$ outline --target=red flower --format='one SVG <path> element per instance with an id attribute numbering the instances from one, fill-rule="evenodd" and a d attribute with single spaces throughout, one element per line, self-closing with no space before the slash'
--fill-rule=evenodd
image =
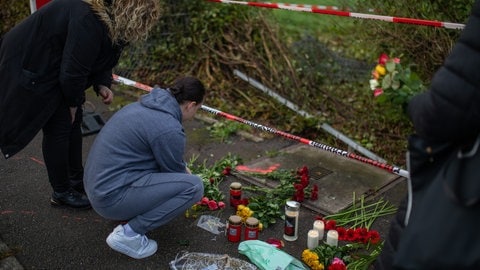
<path id="1" fill-rule="evenodd" d="M 214 200 L 210 200 L 208 203 L 208 205 L 209 209 L 213 211 L 213 210 L 217 210 L 218 209 L 218 205 L 216 201 Z"/>
<path id="2" fill-rule="evenodd" d="M 332 262 L 328 268 L 328 270 L 345 270 L 347 269 L 345 263 L 340 259 L 336 257 L 335 257 Z"/>
<path id="3" fill-rule="evenodd" d="M 337 264 L 331 264 L 328 268 L 328 270 L 345 270 L 347 269 L 345 265 Z"/>
<path id="4" fill-rule="evenodd" d="M 297 192 L 304 189 L 303 185 L 298 183 L 296 183 L 295 182 L 294 187 Z"/>
<path id="5" fill-rule="evenodd" d="M 305 174 L 304 173 L 301 177 L 301 183 L 304 188 L 308 186 L 309 184 L 309 176 Z"/>
<path id="6" fill-rule="evenodd" d="M 382 94 L 383 94 L 383 89 L 381 88 L 376 88 L 373 93 L 374 97 L 376 97 Z"/>
<path id="7" fill-rule="evenodd" d="M 380 233 L 379 235 L 378 231 L 372 230 L 368 232 L 368 237 L 367 237 L 370 243 L 373 244 L 378 244 L 380 240 Z"/>
<path id="8" fill-rule="evenodd" d="M 346 238 L 347 230 L 343 227 L 337 227 L 336 229 L 338 233 L 338 239 L 342 241 L 346 240 Z"/>
<path id="9" fill-rule="evenodd" d="M 208 205 L 209 201 L 210 200 L 206 197 L 203 197 L 200 202 L 201 202 L 202 205 Z"/>
<path id="10" fill-rule="evenodd" d="M 379 57 L 378 62 L 378 64 L 383 65 L 385 65 L 389 58 L 387 54 L 386 53 L 382 53 Z"/>
<path id="11" fill-rule="evenodd" d="M 307 166 L 303 166 L 301 169 L 297 170 L 297 175 L 301 176 L 303 175 L 307 175 L 309 174 Z"/>
<path id="12" fill-rule="evenodd" d="M 231 173 L 231 168 L 230 166 L 226 166 L 222 172 L 222 174 L 226 176 L 226 175 L 230 175 Z"/>
<path id="13" fill-rule="evenodd" d="M 327 220 L 325 224 L 325 229 L 326 231 L 331 230 L 337 229 L 336 228 L 336 221 L 334 220 Z"/>
<path id="14" fill-rule="evenodd" d="M 294 200 L 299 202 L 303 202 L 305 198 L 304 190 L 302 189 L 297 189 L 295 193 L 293 198 Z"/>
<path id="15" fill-rule="evenodd" d="M 209 180 L 210 184 L 212 184 L 213 185 L 215 181 L 215 180 L 212 176 Z"/>
<path id="16" fill-rule="evenodd" d="M 346 232 L 345 239 L 346 241 L 350 241 L 352 242 L 356 241 L 356 237 L 355 230 L 353 229 L 348 229 Z"/>
<path id="17" fill-rule="evenodd" d="M 218 201 L 218 207 L 221 209 L 225 208 L 225 206 L 226 206 L 224 202 L 220 201 L 219 203 Z"/>
<path id="18" fill-rule="evenodd" d="M 364 243 L 367 243 L 368 239 L 368 230 L 365 228 L 356 228 L 355 231 L 356 237 L 356 241 Z"/>
<path id="19" fill-rule="evenodd" d="M 249 202 L 249 199 L 248 198 L 244 198 L 240 200 L 240 204 L 247 206 L 248 206 Z"/>
<path id="20" fill-rule="evenodd" d="M 294 183 L 295 193 L 293 196 L 293 200 L 300 202 L 303 202 L 304 200 L 305 195 L 304 193 L 304 189 L 303 185 L 298 183 Z"/>

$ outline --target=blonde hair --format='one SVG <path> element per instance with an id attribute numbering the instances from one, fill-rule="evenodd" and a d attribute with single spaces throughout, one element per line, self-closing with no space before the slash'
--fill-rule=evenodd
<path id="1" fill-rule="evenodd" d="M 125 42 L 130 43 L 146 39 L 151 28 L 157 23 L 161 13 L 160 0 L 112 0 L 111 6 L 105 6 L 105 0 L 83 0 L 91 5 L 93 10 L 106 25 L 113 43 Z"/>

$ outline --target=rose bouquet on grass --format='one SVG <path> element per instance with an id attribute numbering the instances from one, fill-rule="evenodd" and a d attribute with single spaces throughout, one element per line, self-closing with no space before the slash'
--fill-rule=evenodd
<path id="1" fill-rule="evenodd" d="M 411 70 L 412 65 L 403 66 L 399 57 L 391 57 L 384 53 L 379 56 L 376 66 L 371 73 L 371 78 L 369 82 L 370 88 L 377 102 L 385 105 L 387 114 L 394 118 L 399 118 L 394 115 L 403 115 L 407 105 L 411 97 L 424 90 L 424 86 L 418 75 Z"/>
<path id="2" fill-rule="evenodd" d="M 302 260 L 313 269 L 325 269 L 329 270 L 340 269 L 368 269 L 369 265 L 374 261 L 380 253 L 383 246 L 380 235 L 376 230 L 371 229 L 373 222 L 379 217 L 387 215 L 393 215 L 396 211 L 396 207 L 380 199 L 375 202 L 367 203 L 363 195 L 358 201 L 353 194 L 353 205 L 335 214 L 329 215 L 322 217 L 315 217 L 324 221 L 325 227 L 325 231 L 334 230 L 338 231 L 338 240 L 345 244 L 338 247 L 322 244 L 312 250 L 306 249 L 302 255 Z"/>

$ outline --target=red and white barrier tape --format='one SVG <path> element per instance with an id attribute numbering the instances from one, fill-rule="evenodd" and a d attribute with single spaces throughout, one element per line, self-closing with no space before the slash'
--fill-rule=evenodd
<path id="1" fill-rule="evenodd" d="M 238 117 L 204 105 L 200 107 L 206 111 L 215 115 L 221 116 L 229 120 L 236 121 L 264 131 L 268 132 L 308 145 L 342 156 L 362 162 L 374 166 L 403 177 L 408 177 L 409 173 L 405 170 L 398 167 L 379 162 L 359 155 L 323 144 L 291 134 L 266 126 Z M 135 87 L 136 88 L 147 91 L 154 89 L 150 86 L 136 82 L 114 74 L 113 78 L 116 82 Z"/>
<path id="2" fill-rule="evenodd" d="M 282 3 L 258 2 L 237 1 L 231 0 L 207 0 L 205 1 L 212 2 L 230 4 L 234 4 L 258 7 L 289 10 L 329 15 L 331 15 L 363 19 L 369 19 L 378 20 L 395 23 L 409 24 L 427 26 L 437 27 L 460 30 L 464 28 L 465 24 L 447 22 L 443 22 L 432 20 L 416 19 L 412 18 L 396 17 L 372 14 L 358 13 L 346 11 L 343 11 L 336 7 L 327 6 L 305 5 Z"/>

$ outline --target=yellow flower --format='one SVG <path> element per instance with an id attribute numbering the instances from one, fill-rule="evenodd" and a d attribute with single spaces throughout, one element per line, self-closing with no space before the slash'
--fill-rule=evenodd
<path id="1" fill-rule="evenodd" d="M 245 222 L 247 218 L 252 216 L 254 212 L 248 207 L 245 206 L 241 207 L 238 206 L 237 208 L 236 215 L 240 216 L 242 218 L 242 222 Z"/>
<path id="2" fill-rule="evenodd" d="M 375 72 L 376 70 L 378 74 L 382 76 L 386 74 L 386 70 L 385 67 L 379 64 L 375 67 Z"/>
<path id="3" fill-rule="evenodd" d="M 318 261 L 314 262 L 310 267 L 313 269 L 311 270 L 324 270 L 324 265 Z"/>
<path id="4" fill-rule="evenodd" d="M 318 254 L 308 249 L 305 249 L 302 253 L 302 260 L 313 270 L 324 270 L 324 266 L 323 264 L 319 262 L 319 258 Z"/>

